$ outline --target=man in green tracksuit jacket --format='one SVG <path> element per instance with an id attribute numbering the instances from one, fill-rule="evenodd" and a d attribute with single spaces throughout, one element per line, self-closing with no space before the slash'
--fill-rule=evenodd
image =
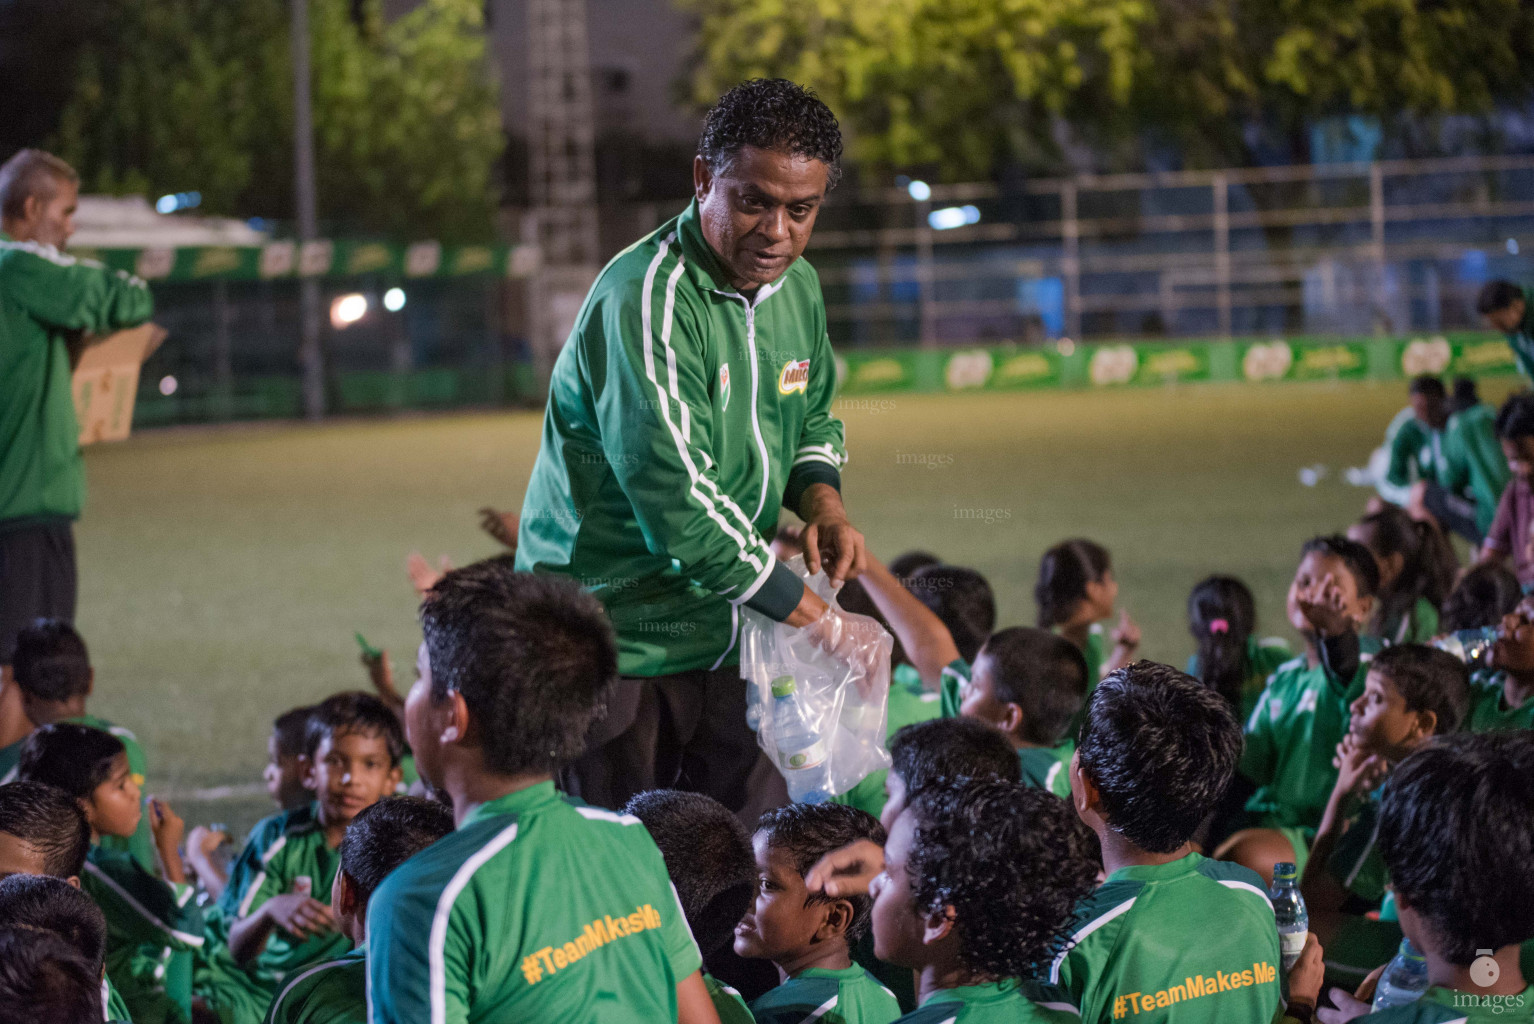
<path id="1" fill-rule="evenodd" d="M 39 616 L 73 620 L 76 596 L 75 559 L 71 523 L 80 516 L 86 487 L 73 400 L 68 340 L 82 332 L 103 333 L 147 321 L 153 304 L 144 281 L 61 253 L 72 233 L 79 178 L 66 162 L 38 150 L 22 150 L 0 167 L 0 665 L 7 677 L 13 642 L 20 629 Z M 0 747 L 28 731 L 14 686 L 0 690 Z"/>
<path id="2" fill-rule="evenodd" d="M 1514 353 L 1518 369 L 1526 377 L 1534 381 L 1534 288 L 1522 288 L 1508 280 L 1492 280 L 1484 286 L 1478 296 L 1477 309 L 1489 326 L 1505 335 Z"/>
<path id="3" fill-rule="evenodd" d="M 616 256 L 593 285 L 553 370 L 542 441 L 522 510 L 516 559 L 517 569 L 571 575 L 604 602 L 618 636 L 622 680 L 583 757 L 562 774 L 561 786 L 590 803 L 620 809 L 634 792 L 674 785 L 706 792 L 754 822 L 757 812 L 787 800 L 780 778 L 759 765 L 759 752 L 745 720 L 745 690 L 737 669 L 742 607 L 807 630 L 812 640 L 841 653 L 864 625 L 832 611 L 768 550 L 782 506 L 805 519 L 806 561 L 838 581 L 856 577 L 864 561 L 862 536 L 849 524 L 840 496 L 840 468 L 846 460 L 842 423 L 831 413 L 836 374 L 817 274 L 800 256 L 837 170 L 842 145 L 835 117 L 813 94 L 782 80 L 757 80 L 734 88 L 709 112 L 694 167 L 695 199 L 683 213 Z"/>

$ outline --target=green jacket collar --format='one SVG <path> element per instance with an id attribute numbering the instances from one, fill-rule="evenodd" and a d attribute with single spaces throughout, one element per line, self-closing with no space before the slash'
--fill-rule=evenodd
<path id="1" fill-rule="evenodd" d="M 519 814 L 540 807 L 557 803 L 561 800 L 552 781 L 545 781 L 481 805 L 472 812 L 459 827 L 464 828 L 491 817 L 508 814 Z"/>
<path id="2" fill-rule="evenodd" d="M 958 1002 L 966 1004 L 990 1003 L 1016 999 L 1018 990 L 1017 983 L 1009 982 L 979 984 L 938 990 L 932 993 L 923 1005 L 941 1002 Z"/>
<path id="3" fill-rule="evenodd" d="M 722 260 L 703 236 L 697 200 L 693 199 L 677 220 L 677 238 L 685 261 L 685 272 L 696 287 L 702 290 L 711 290 L 736 298 L 745 298 L 731 282 Z M 774 281 L 759 288 L 753 300 L 753 305 L 758 304 L 783 287 L 798 261 L 796 260 Z"/>
<path id="4" fill-rule="evenodd" d="M 1199 865 L 1204 859 L 1200 854 L 1191 853 L 1182 858 L 1159 865 L 1140 865 L 1127 867 L 1116 870 L 1107 878 L 1105 884 L 1117 881 L 1166 881 L 1195 873 Z"/>

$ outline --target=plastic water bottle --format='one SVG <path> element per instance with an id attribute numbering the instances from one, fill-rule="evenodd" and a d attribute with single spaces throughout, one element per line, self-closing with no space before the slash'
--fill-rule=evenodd
<path id="1" fill-rule="evenodd" d="M 796 679 L 786 675 L 774 679 L 771 685 L 773 700 L 773 736 L 778 765 L 784 776 L 791 796 L 800 802 L 819 803 L 829 799 L 831 792 L 827 770 L 828 742 L 815 729 L 799 695 Z"/>
<path id="2" fill-rule="evenodd" d="M 1378 982 L 1371 1013 L 1417 1001 L 1430 986 L 1424 955 L 1412 945 L 1409 939 L 1403 938 L 1397 954 L 1386 968 Z"/>
<path id="3" fill-rule="evenodd" d="M 1282 967 L 1285 972 L 1291 970 L 1304 948 L 1309 928 L 1308 911 L 1300 891 L 1296 864 L 1287 862 L 1279 862 L 1274 865 L 1273 884 L 1270 895 L 1274 910 L 1280 940 Z"/>
<path id="4" fill-rule="evenodd" d="M 1454 656 L 1472 670 L 1489 668 L 1492 648 L 1500 636 L 1500 628 L 1492 626 L 1464 630 L 1434 638 L 1430 641 L 1431 645 Z"/>

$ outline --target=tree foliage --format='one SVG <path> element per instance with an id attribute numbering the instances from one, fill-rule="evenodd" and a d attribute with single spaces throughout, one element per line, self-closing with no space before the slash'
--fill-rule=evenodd
<path id="1" fill-rule="evenodd" d="M 204 212 L 288 219 L 293 211 L 292 72 L 287 4 L 279 0 L 98 0 L 88 42 L 79 59 L 74 93 L 61 118 L 54 148 L 80 170 L 87 190 L 114 193 L 202 192 Z M 497 197 L 492 171 L 504 145 L 493 78 L 488 66 L 480 5 L 473 0 L 427 0 L 391 23 L 382 21 L 377 0 L 310 0 L 312 85 L 319 211 L 327 230 L 468 241 L 492 234 Z"/>
<path id="2" fill-rule="evenodd" d="M 947 178 L 984 177 L 1007 167 L 1033 171 L 1062 171 L 1075 144 L 1090 148 L 1098 165 L 1136 166 L 1149 146 L 1175 146 L 1187 164 L 1208 166 L 1251 161 L 1255 146 L 1276 140 L 1292 159 L 1305 159 L 1304 129 L 1318 118 L 1362 112 L 1391 123 L 1457 113 L 1485 113 L 1499 101 L 1526 98 L 1534 84 L 1534 6 L 1520 0 L 676 0 L 699 18 L 698 59 L 688 87 L 695 103 L 706 104 L 735 82 L 758 75 L 782 75 L 815 87 L 849 127 L 855 156 L 875 168 L 928 166 Z"/>

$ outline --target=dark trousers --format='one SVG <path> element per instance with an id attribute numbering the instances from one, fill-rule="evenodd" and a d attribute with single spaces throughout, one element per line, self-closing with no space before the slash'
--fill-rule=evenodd
<path id="1" fill-rule="evenodd" d="M 34 620 L 43 617 L 73 621 L 76 608 L 77 584 L 74 542 L 71 523 L 66 519 L 7 528 L 8 524 L 0 522 L 0 664 L 10 665 L 17 634 Z"/>
<path id="2" fill-rule="evenodd" d="M 654 788 L 678 788 L 715 797 L 751 828 L 763 811 L 789 803 L 785 783 L 761 749 L 746 722 L 745 684 L 735 666 L 716 670 L 695 670 L 657 677 L 623 677 L 618 681 L 606 718 L 594 727 L 588 739 L 587 752 L 560 772 L 560 787 L 590 804 L 619 811 L 634 794 Z"/>

